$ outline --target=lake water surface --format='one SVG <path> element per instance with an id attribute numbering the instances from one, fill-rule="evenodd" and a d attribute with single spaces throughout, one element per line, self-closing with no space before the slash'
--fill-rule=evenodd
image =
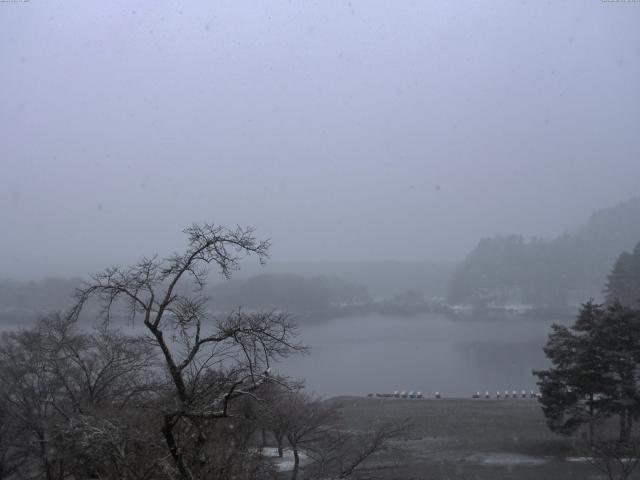
<path id="1" fill-rule="evenodd" d="M 276 367 L 283 374 L 306 379 L 307 388 L 323 396 L 392 392 L 396 390 L 415 390 L 431 396 L 438 390 L 444 396 L 467 397 L 478 391 L 489 391 L 493 396 L 497 390 L 538 390 L 531 370 L 548 367 L 548 363 L 542 350 L 553 321 L 514 316 L 478 319 L 470 315 L 451 318 L 437 314 L 428 314 L 412 317 L 373 315 L 343 318 L 301 328 L 301 341 L 310 347 L 310 355 L 290 357 Z"/>
<path id="2" fill-rule="evenodd" d="M 369 393 L 390 393 L 395 390 L 420 391 L 428 397 L 439 391 L 443 396 L 468 397 L 477 391 L 483 393 L 488 390 L 494 397 L 496 390 L 538 390 L 531 370 L 548 367 L 548 363 L 542 350 L 553 320 L 535 319 L 515 315 L 478 318 L 470 314 L 451 317 L 438 314 L 426 314 L 409 317 L 371 314 L 363 316 L 354 316 L 301 326 L 301 342 L 311 348 L 308 355 L 291 357 L 274 366 L 277 371 L 289 376 L 305 379 L 309 390 L 326 397 L 340 395 L 365 395 Z M 128 324 L 120 326 L 128 333 L 145 331 L 139 324 L 133 328 Z M 0 330 L 8 330 L 29 325 L 4 324 Z"/>

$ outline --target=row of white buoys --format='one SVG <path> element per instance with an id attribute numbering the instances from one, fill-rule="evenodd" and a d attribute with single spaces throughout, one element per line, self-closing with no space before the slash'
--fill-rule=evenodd
<path id="1" fill-rule="evenodd" d="M 424 398 L 422 392 L 418 391 L 417 392 L 411 391 L 394 391 L 393 395 L 391 395 L 395 398 L 409 398 L 413 399 L 418 398 Z"/>
<path id="2" fill-rule="evenodd" d="M 399 391 L 397 390 L 392 393 L 372 393 L 368 394 L 368 397 L 390 398 L 419 399 L 425 398 L 422 392 L 418 391 L 417 392 L 411 391 Z M 510 391 L 506 390 L 503 392 L 497 390 L 495 397 L 497 399 L 506 398 L 504 399 L 513 398 L 541 398 L 541 394 L 531 389 L 528 394 L 526 390 L 522 390 L 519 395 L 516 390 Z M 484 398 L 488 399 L 492 398 L 489 391 L 485 391 L 483 395 L 479 390 L 471 398 L 476 399 Z M 436 399 L 442 398 L 440 392 L 436 391 L 434 397 Z"/>
<path id="3" fill-rule="evenodd" d="M 397 390 L 392 393 L 378 393 L 374 394 L 372 393 L 368 394 L 368 398 L 369 397 L 395 398 L 423 399 L 425 397 L 421 391 L 397 391 Z M 436 398 L 439 398 L 438 393 L 436 393 Z"/>
<path id="4" fill-rule="evenodd" d="M 539 398 L 542 396 L 538 393 L 531 389 L 529 393 L 524 389 L 519 393 L 515 390 L 509 392 L 507 389 L 503 392 L 497 391 L 495 398 L 499 399 L 502 398 L 508 399 L 509 398 Z M 481 392 L 476 392 L 471 398 L 482 398 Z M 484 398 L 491 398 L 491 396 L 487 390 L 484 395 Z"/>

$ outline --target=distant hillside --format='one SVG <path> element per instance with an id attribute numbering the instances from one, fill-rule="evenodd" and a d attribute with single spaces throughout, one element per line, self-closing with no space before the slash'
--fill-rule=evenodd
<path id="1" fill-rule="evenodd" d="M 535 238 L 527 241 L 518 235 L 502 236 L 481 240 L 477 246 L 465 259 L 452 276 L 447 289 L 447 300 L 451 303 L 463 303 L 480 305 L 514 303 L 528 303 L 540 306 L 555 306 L 579 304 L 591 297 L 602 299 L 606 277 L 621 252 L 631 250 L 640 239 L 640 196 L 594 213 L 586 225 L 574 232 L 549 240 Z"/>
<path id="2" fill-rule="evenodd" d="M 373 308 L 372 297 L 376 299 L 386 299 L 387 303 L 379 303 L 374 307 L 390 309 L 397 313 L 417 308 L 415 304 L 407 305 L 404 296 L 410 290 L 419 298 L 444 297 L 446 284 L 454 268 L 450 263 L 378 261 L 374 262 L 273 262 L 264 267 L 256 267 L 255 262 L 245 262 L 241 271 L 235 272 L 232 279 L 214 283 L 218 277 L 211 275 L 212 286 L 206 291 L 212 298 L 211 307 L 218 311 L 229 311 L 241 307 L 248 309 L 275 309 L 322 318 L 352 313 L 358 309 Z M 73 293 L 81 279 L 49 279 L 37 282 L 21 282 L 9 280 L 0 280 L 0 324 L 26 325 L 32 323 L 38 316 L 57 310 L 63 310 L 71 305 Z"/>
<path id="3" fill-rule="evenodd" d="M 446 286 L 454 271 L 456 264 L 445 262 L 422 261 L 408 262 L 388 260 L 389 261 L 328 261 L 270 262 L 264 267 L 257 271 L 254 262 L 249 262 L 236 274 L 236 278 L 251 276 L 261 273 L 276 274 L 294 274 L 306 277 L 329 276 L 339 277 L 354 283 L 364 286 L 374 299 L 390 298 L 407 290 L 413 290 L 427 297 L 444 297 L 446 292 Z"/>
<path id="4" fill-rule="evenodd" d="M 263 274 L 244 279 L 234 279 L 217 284 L 209 292 L 212 298 L 212 305 L 218 310 L 227 311 L 239 308 L 266 310 L 275 309 L 295 313 L 304 313 L 322 311 L 331 307 L 358 304 L 367 304 L 372 300 L 364 287 L 338 277 L 321 276 L 310 278 L 292 274 Z"/>

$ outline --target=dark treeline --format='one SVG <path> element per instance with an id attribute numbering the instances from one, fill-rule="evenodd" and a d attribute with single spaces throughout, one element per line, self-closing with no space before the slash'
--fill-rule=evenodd
<path id="1" fill-rule="evenodd" d="M 621 252 L 632 249 L 640 239 L 640 198 L 635 198 L 616 206 L 602 210 L 592 215 L 587 225 L 574 232 L 549 240 L 535 238 L 527 241 L 520 235 L 501 236 L 482 240 L 461 264 L 450 281 L 446 299 L 452 304 L 465 303 L 481 306 L 511 303 L 525 303 L 543 307 L 577 304 L 585 298 L 602 298 L 604 282 L 612 264 Z"/>

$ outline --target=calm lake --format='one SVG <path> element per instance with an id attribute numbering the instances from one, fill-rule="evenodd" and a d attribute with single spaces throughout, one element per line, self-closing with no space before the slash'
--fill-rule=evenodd
<path id="1" fill-rule="evenodd" d="M 478 318 L 470 314 L 451 317 L 439 314 L 424 314 L 409 317 L 372 314 L 363 316 L 353 316 L 300 326 L 301 342 L 310 347 L 310 354 L 293 356 L 273 366 L 276 371 L 289 376 L 306 379 L 307 389 L 325 397 L 340 395 L 365 395 L 369 393 L 390 393 L 395 390 L 420 391 L 426 396 L 432 396 L 437 391 L 446 397 L 468 397 L 477 391 L 483 393 L 488 390 L 494 397 L 497 390 L 538 390 L 531 370 L 548 367 L 548 363 L 542 350 L 552 323 L 559 320 L 534 319 L 516 315 Z M 0 329 L 5 330 L 28 326 L 31 322 L 16 324 L 5 322 Z M 121 325 L 124 332 L 132 332 L 131 324 Z M 143 332 L 139 324 L 133 330 Z"/>
<path id="2" fill-rule="evenodd" d="M 392 392 L 396 390 L 420 391 L 431 397 L 437 390 L 444 396 L 467 397 L 478 391 L 484 393 L 487 389 L 494 397 L 496 390 L 538 390 L 531 370 L 548 367 L 548 363 L 542 349 L 554 320 L 534 319 L 518 316 L 478 319 L 468 315 L 451 318 L 437 314 L 426 314 L 413 317 L 399 317 L 373 314 L 368 316 L 343 318 L 301 328 L 301 341 L 311 348 L 307 356 L 294 356 L 283 361 L 275 368 L 284 374 L 305 379 L 307 388 L 323 396 Z"/>

